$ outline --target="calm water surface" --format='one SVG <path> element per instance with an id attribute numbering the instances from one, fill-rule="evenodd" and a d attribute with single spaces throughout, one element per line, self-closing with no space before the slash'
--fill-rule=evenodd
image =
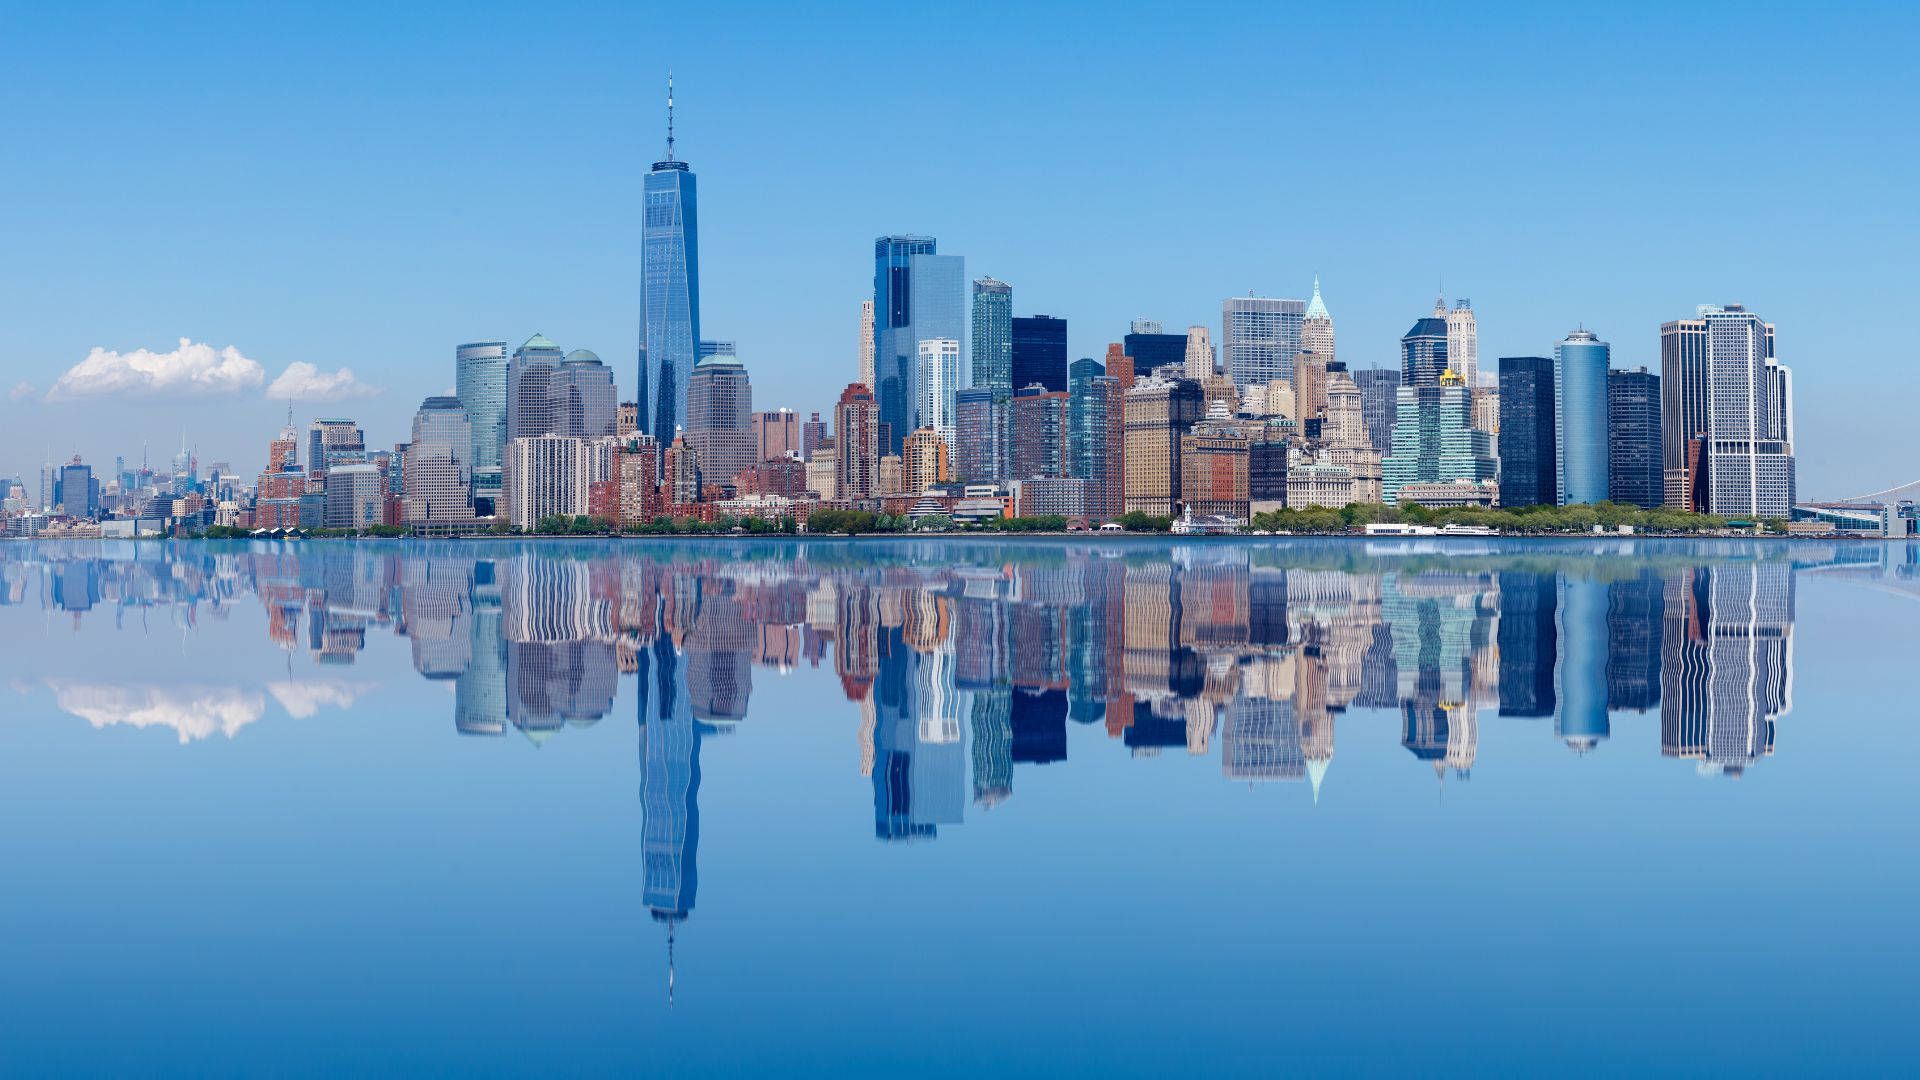
<path id="1" fill-rule="evenodd" d="M 0 860 L 0 1072 L 507 1072 L 1060 1074 L 1900 1071 L 1919 994 L 1915 666 L 1920 663 L 1920 548 L 1910 545 L 1651 541 L 934 541 L 0 545 Z"/>

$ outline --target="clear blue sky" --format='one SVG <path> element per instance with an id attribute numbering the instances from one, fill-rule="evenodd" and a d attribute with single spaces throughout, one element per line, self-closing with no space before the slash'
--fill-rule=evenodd
<path id="1" fill-rule="evenodd" d="M 0 309 L 9 330 L 0 403 L 0 474 L 32 474 L 47 453 L 166 458 L 186 428 L 203 456 L 254 472 L 285 412 L 263 389 L 292 363 L 350 369 L 379 396 L 298 410 L 363 418 L 372 446 L 401 441 L 419 398 L 451 386 L 455 343 L 536 333 L 599 352 L 633 394 L 641 174 L 662 151 L 662 84 L 671 65 L 679 82 L 679 150 L 700 175 L 704 336 L 738 340 L 760 406 L 821 410 L 855 373 L 858 303 L 870 291 L 873 236 L 918 231 L 1015 287 L 1015 311 L 1068 317 L 1073 355 L 1100 355 L 1136 315 L 1216 327 L 1225 295 L 1305 295 L 1317 270 L 1349 365 L 1396 364 L 1398 337 L 1444 287 L 1479 310 L 1482 357 L 1542 353 L 1577 323 L 1600 331 L 1619 366 L 1657 365 L 1657 325 L 1704 302 L 1743 302 L 1778 324 L 1779 353 L 1796 368 L 1802 495 L 1843 495 L 1914 478 L 1911 306 L 1916 280 L 1914 9 L 1910 6 L 1609 5 L 1568 13 L 1517 5 L 1155 7 L 1023 5 L 542 5 L 215 7 L 12 5 L 0 11 L 11 68 L 0 114 Z M 170 351 L 182 337 L 258 361 L 259 383 L 228 393 L 112 394 L 45 401 L 48 389 L 93 349 Z"/>

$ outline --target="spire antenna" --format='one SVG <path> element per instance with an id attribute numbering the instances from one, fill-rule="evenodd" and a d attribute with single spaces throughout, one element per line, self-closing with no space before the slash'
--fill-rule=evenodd
<path id="1" fill-rule="evenodd" d="M 674 103 L 673 76 L 670 69 L 668 80 L 666 160 L 670 162 L 674 160 L 674 138 L 673 119 Z"/>

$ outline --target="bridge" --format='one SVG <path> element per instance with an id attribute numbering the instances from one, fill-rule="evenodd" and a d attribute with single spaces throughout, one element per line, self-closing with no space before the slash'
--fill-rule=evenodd
<path id="1" fill-rule="evenodd" d="M 1897 486 L 1839 500 L 1798 502 L 1792 508 L 1792 520 L 1799 522 L 1821 522 L 1830 526 L 1834 532 L 1859 536 L 1893 537 L 1914 535 L 1920 523 L 1916 518 L 1915 502 L 1920 499 L 1920 479 Z"/>

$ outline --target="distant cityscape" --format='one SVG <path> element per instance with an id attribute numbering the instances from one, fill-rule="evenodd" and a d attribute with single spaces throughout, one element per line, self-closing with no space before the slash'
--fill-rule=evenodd
<path id="1" fill-rule="evenodd" d="M 1488 508 L 1614 504 L 1857 534 L 1910 535 L 1917 529 L 1912 501 L 1801 502 L 1796 485 L 1793 369 L 1775 356 L 1775 326 L 1738 304 L 1704 305 L 1659 327 L 1658 366 L 1614 367 L 1611 345 L 1590 328 L 1573 329 L 1545 355 L 1500 357 L 1483 366 L 1472 302 L 1437 298 L 1401 338 L 1399 368 L 1351 368 L 1338 357 L 1334 318 L 1315 277 L 1309 299 L 1234 296 L 1222 300 L 1218 342 L 1205 324 L 1169 333 L 1160 321 L 1138 318 L 1098 357 L 1069 358 L 1066 318 L 1014 315 L 1014 285 L 990 276 L 969 280 L 963 255 L 943 254 L 933 236 L 889 235 L 875 239 L 872 297 L 861 298 L 845 384 L 818 407 L 759 409 L 737 343 L 702 336 L 696 174 L 673 150 L 671 88 L 666 156 L 645 175 L 636 396 L 622 402 L 613 370 L 590 350 L 565 348 L 543 334 L 453 346 L 454 393 L 422 400 L 405 439 L 377 449 L 352 417 L 319 417 L 266 434 L 262 467 L 200 462 L 188 439 L 169 464 L 46 462 L 34 479 L 2 480 L 8 536 L 73 537 L 335 529 L 441 535 L 536 528 L 562 518 L 627 532 L 653 522 L 762 521 L 800 530 L 819 509 L 880 513 L 914 522 L 974 524 L 995 519 L 1056 517 L 1088 528 L 1125 519 L 1183 522 L 1190 531 L 1237 531 L 1266 511 L 1363 505 Z"/>

